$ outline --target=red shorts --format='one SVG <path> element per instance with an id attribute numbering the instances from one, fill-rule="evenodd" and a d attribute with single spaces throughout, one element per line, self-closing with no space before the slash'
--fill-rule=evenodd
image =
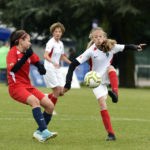
<path id="1" fill-rule="evenodd" d="M 15 87 L 9 87 L 9 93 L 12 98 L 22 103 L 23 103 L 27 104 L 26 103 L 27 98 L 31 95 L 33 95 L 38 98 L 39 101 L 41 101 L 44 97 L 45 96 L 42 92 L 37 89 L 33 87 L 28 88 L 22 87 L 13 88 Z"/>

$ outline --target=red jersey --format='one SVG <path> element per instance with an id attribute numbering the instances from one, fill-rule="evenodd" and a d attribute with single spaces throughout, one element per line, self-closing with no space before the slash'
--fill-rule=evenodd
<path id="1" fill-rule="evenodd" d="M 34 52 L 33 55 L 28 58 L 28 59 L 16 73 L 12 72 L 11 71 L 11 70 L 18 61 L 22 58 L 24 54 L 18 50 L 16 46 L 15 46 L 13 47 L 12 47 L 8 53 L 7 58 L 7 71 L 8 85 L 12 87 L 19 87 L 17 86 L 26 87 L 30 87 L 32 86 L 29 78 L 30 64 L 34 64 L 40 60 L 40 59 Z"/>

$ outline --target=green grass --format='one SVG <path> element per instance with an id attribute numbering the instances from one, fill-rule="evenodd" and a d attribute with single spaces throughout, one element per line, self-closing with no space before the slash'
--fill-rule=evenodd
<path id="1" fill-rule="evenodd" d="M 14 100 L 9 96 L 7 86 L 0 82 L 0 146 L 0 150 L 148 150 L 150 143 L 150 94 L 149 89 L 128 89 L 120 88 L 119 91 L 120 94 L 119 101 L 117 104 L 112 103 L 110 98 L 108 97 L 107 101 L 109 114 L 110 114 L 113 128 L 115 132 L 117 139 L 116 141 L 105 141 L 107 134 L 105 130 L 101 119 L 98 105 L 94 95 L 91 89 L 84 87 L 80 89 L 73 89 L 68 92 L 65 96 L 59 98 L 59 102 L 57 104 L 55 108 L 57 115 L 53 116 L 53 119 L 48 127 L 50 131 L 57 131 L 59 135 L 54 139 L 49 140 L 45 143 L 40 143 L 32 138 L 32 135 L 35 130 L 37 126 L 32 116 L 31 108 L 29 106 L 19 103 Z M 38 88 L 45 93 L 48 93 L 52 90 L 44 88 Z"/>

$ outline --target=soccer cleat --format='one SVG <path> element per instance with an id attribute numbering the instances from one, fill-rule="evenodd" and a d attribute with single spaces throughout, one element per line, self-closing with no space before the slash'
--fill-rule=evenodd
<path id="1" fill-rule="evenodd" d="M 107 139 L 106 137 L 106 141 L 111 141 L 116 140 L 116 138 L 114 134 L 110 133 L 109 132 Z"/>
<path id="2" fill-rule="evenodd" d="M 42 136 L 41 134 L 42 138 L 42 142 L 44 142 L 51 138 L 53 138 L 57 136 L 57 132 L 51 132 L 47 130 L 49 129 L 44 129 L 46 130 L 42 131 Z"/>
<path id="3" fill-rule="evenodd" d="M 108 92 L 109 96 L 113 99 L 112 100 L 113 103 L 117 103 L 118 101 L 118 96 L 116 92 L 112 91 L 109 90 Z"/>
<path id="4" fill-rule="evenodd" d="M 33 138 L 37 139 L 40 143 L 41 142 L 43 141 L 42 136 L 42 132 L 38 130 L 36 130 L 33 134 Z"/>
<path id="5" fill-rule="evenodd" d="M 42 132 L 38 130 L 35 131 L 33 135 L 33 138 L 37 139 L 39 142 L 44 142 L 49 139 L 52 138 L 56 137 L 58 135 L 57 132 L 51 132 L 46 129 Z"/>

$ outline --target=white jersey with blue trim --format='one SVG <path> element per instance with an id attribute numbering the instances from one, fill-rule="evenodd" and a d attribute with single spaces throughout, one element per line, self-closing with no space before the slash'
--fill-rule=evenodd
<path id="1" fill-rule="evenodd" d="M 94 43 L 90 48 L 89 48 L 82 54 L 78 57 L 76 58 L 80 64 L 81 63 L 82 63 L 90 59 L 91 59 L 92 63 L 91 61 L 92 65 L 91 63 L 92 70 L 98 72 L 101 77 L 102 77 L 107 70 L 108 66 L 111 64 L 111 60 L 112 60 L 114 54 L 118 52 L 122 52 L 124 50 L 124 46 L 126 45 L 115 44 L 115 45 L 112 50 L 107 53 L 105 53 L 101 50 L 98 49 Z"/>
<path id="2" fill-rule="evenodd" d="M 53 38 L 55 37 L 51 38 L 47 43 L 46 46 L 45 51 L 48 51 L 49 52 L 49 56 L 52 60 L 52 61 L 57 63 L 58 64 L 59 64 L 61 55 L 64 54 L 64 46 L 62 41 L 58 41 L 58 42 Z M 52 66 L 54 65 L 45 59 L 45 62 L 44 63 L 46 67 Z"/>

